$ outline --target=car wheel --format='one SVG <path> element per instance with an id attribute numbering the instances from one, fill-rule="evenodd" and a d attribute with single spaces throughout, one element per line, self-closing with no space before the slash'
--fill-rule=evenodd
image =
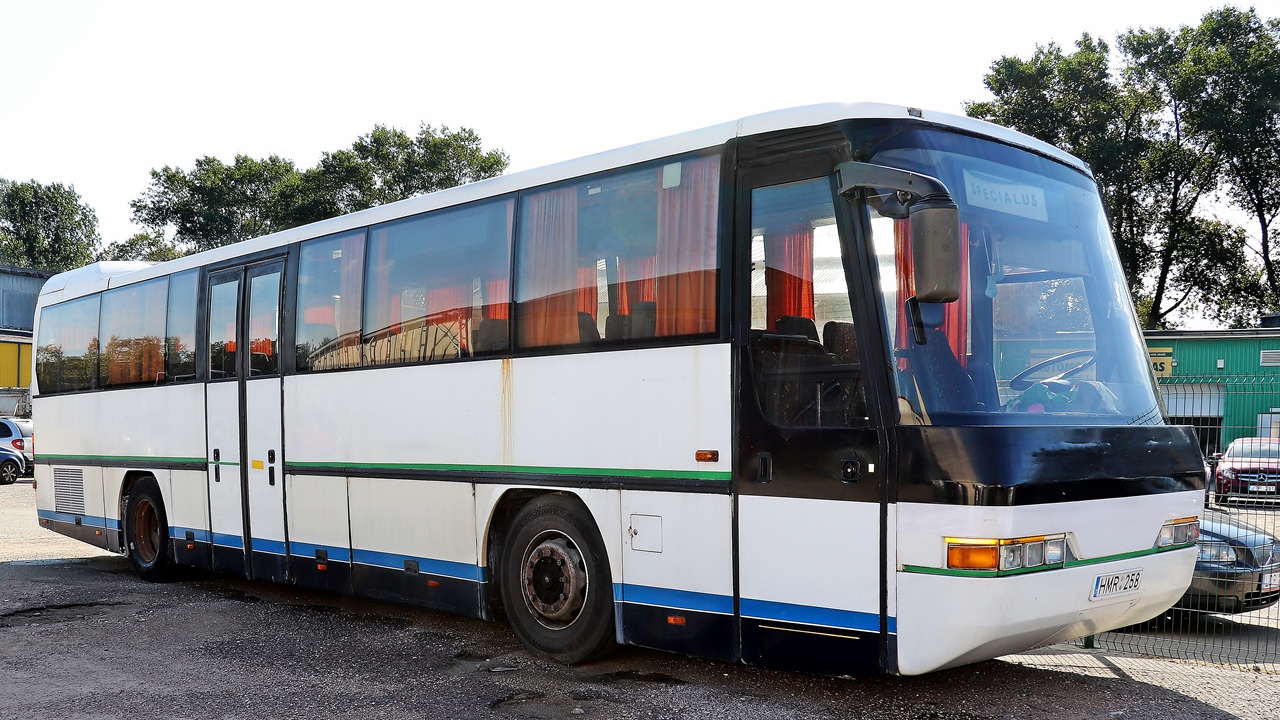
<path id="1" fill-rule="evenodd" d="M 575 664 L 600 658 L 612 650 L 615 644 L 612 578 L 603 542 L 589 511 L 575 497 L 558 494 L 537 497 L 518 512 L 507 535 L 500 572 L 500 590 L 507 617 L 517 637 L 532 651 L 565 664 Z"/>
<path id="2" fill-rule="evenodd" d="M 6 485 L 15 483 L 21 474 L 21 469 L 16 460 L 10 459 L 6 459 L 0 465 L 0 485 Z"/>
<path id="3" fill-rule="evenodd" d="M 173 569 L 167 520 L 162 498 L 157 482 L 153 477 L 144 477 L 135 484 L 129 494 L 126 506 L 125 525 L 125 534 L 130 561 L 141 578 L 155 582 L 166 580 Z"/>

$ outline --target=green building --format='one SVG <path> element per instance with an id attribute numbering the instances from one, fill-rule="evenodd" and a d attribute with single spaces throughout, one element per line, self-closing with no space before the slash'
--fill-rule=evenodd
<path id="1" fill-rule="evenodd" d="M 1234 438 L 1255 436 L 1280 437 L 1280 327 L 1264 327 L 1253 329 L 1210 331 L 1148 331 L 1144 333 L 1154 373 L 1157 377 L 1171 423 L 1195 426 L 1206 454 L 1223 450 Z"/>

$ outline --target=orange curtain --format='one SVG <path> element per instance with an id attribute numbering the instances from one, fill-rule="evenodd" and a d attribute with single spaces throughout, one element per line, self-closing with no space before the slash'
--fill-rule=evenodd
<path id="1" fill-rule="evenodd" d="M 715 332 L 716 327 L 717 245 L 719 175 L 720 157 L 713 156 L 682 161 L 680 171 L 680 184 L 674 187 L 662 188 L 663 169 L 658 170 L 659 188 L 656 268 L 656 336 L 667 336 Z"/>
<path id="2" fill-rule="evenodd" d="M 577 281 L 578 292 L 577 297 L 577 311 L 590 313 L 593 321 L 597 321 L 598 309 L 598 298 L 597 269 L 596 265 L 592 265 L 578 268 Z"/>
<path id="3" fill-rule="evenodd" d="M 813 228 L 805 228 L 800 231 L 766 236 L 765 243 L 767 303 L 767 321 L 769 330 L 776 330 L 777 319 L 785 316 L 814 317 L 813 256 Z"/>
<path id="4" fill-rule="evenodd" d="M 618 295 L 618 314 L 629 315 L 636 302 L 656 302 L 655 274 L 656 264 L 656 256 L 626 259 L 618 258 L 618 278 L 622 291 Z"/>
<path id="5" fill-rule="evenodd" d="M 521 256 L 518 292 L 523 300 L 518 304 L 519 344 L 528 347 L 578 343 L 579 339 L 577 315 L 578 299 L 577 187 L 570 186 L 531 194 L 523 199 L 520 251 Z"/>
<path id="6" fill-rule="evenodd" d="M 509 279 L 505 278 L 486 280 L 484 287 L 484 299 L 485 303 L 482 310 L 484 319 L 496 319 L 507 320 L 509 316 Z"/>

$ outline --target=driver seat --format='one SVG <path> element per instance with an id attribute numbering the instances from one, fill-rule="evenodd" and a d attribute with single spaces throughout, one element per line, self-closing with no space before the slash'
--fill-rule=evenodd
<path id="1" fill-rule="evenodd" d="M 947 337 L 941 328 L 945 321 L 945 304 L 919 302 L 911 297 L 907 310 L 911 313 L 911 304 L 917 307 L 926 342 L 917 345 L 914 332 L 908 332 L 909 358 L 912 372 L 921 394 L 921 400 L 927 412 L 966 412 L 981 409 L 972 379 L 953 354 Z"/>

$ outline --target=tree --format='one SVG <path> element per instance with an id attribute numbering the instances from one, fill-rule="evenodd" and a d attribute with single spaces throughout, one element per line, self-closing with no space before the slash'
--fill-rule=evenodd
<path id="1" fill-rule="evenodd" d="M 182 257 L 185 253 L 173 242 L 165 238 L 162 233 L 143 232 L 135 234 L 126 240 L 110 244 L 101 249 L 95 259 L 102 261 L 120 261 L 137 260 L 153 262 L 162 262 Z"/>
<path id="2" fill-rule="evenodd" d="M 44 185 L 33 180 L 25 182 L 12 182 L 0 179 L 0 263 L 58 272 L 73 269 L 92 262 L 99 243 L 96 214 L 91 207 L 83 203 L 73 187 L 55 183 Z"/>
<path id="3" fill-rule="evenodd" d="M 162 235 L 172 228 L 174 243 L 190 251 L 207 250 L 291 227 L 291 216 L 300 174 L 291 161 L 273 155 L 263 160 L 237 154 L 233 164 L 227 165 L 216 158 L 208 156 L 198 159 L 190 172 L 170 166 L 151 171 L 152 183 L 140 198 L 131 203 L 134 221 Z"/>
<path id="4" fill-rule="evenodd" d="M 261 161 L 241 155 L 229 166 L 209 156 L 199 159 L 191 172 L 169 166 L 151 172 L 152 181 L 145 193 L 131 204 L 135 221 L 150 229 L 152 235 L 170 236 L 179 250 L 199 251 L 460 184 L 500 175 L 510 161 L 500 150 L 484 151 L 478 134 L 467 128 L 456 131 L 423 125 L 416 136 L 378 124 L 371 132 L 356 139 L 351 148 L 325 153 L 316 167 L 301 172 L 289 161 L 273 156 Z"/>
<path id="5" fill-rule="evenodd" d="M 1280 307 L 1280 271 L 1277 267 L 1274 226 L 1280 211 L 1280 20 L 1261 21 L 1254 10 L 1243 11 L 1228 7 L 1206 13 L 1198 27 L 1187 29 L 1187 94 L 1193 99 L 1187 112 L 1188 122 L 1204 134 L 1213 153 L 1224 160 L 1223 173 L 1229 187 L 1228 196 L 1233 204 L 1252 215 L 1259 231 L 1259 244 L 1254 250 L 1263 264 L 1267 307 L 1274 310 Z"/>

